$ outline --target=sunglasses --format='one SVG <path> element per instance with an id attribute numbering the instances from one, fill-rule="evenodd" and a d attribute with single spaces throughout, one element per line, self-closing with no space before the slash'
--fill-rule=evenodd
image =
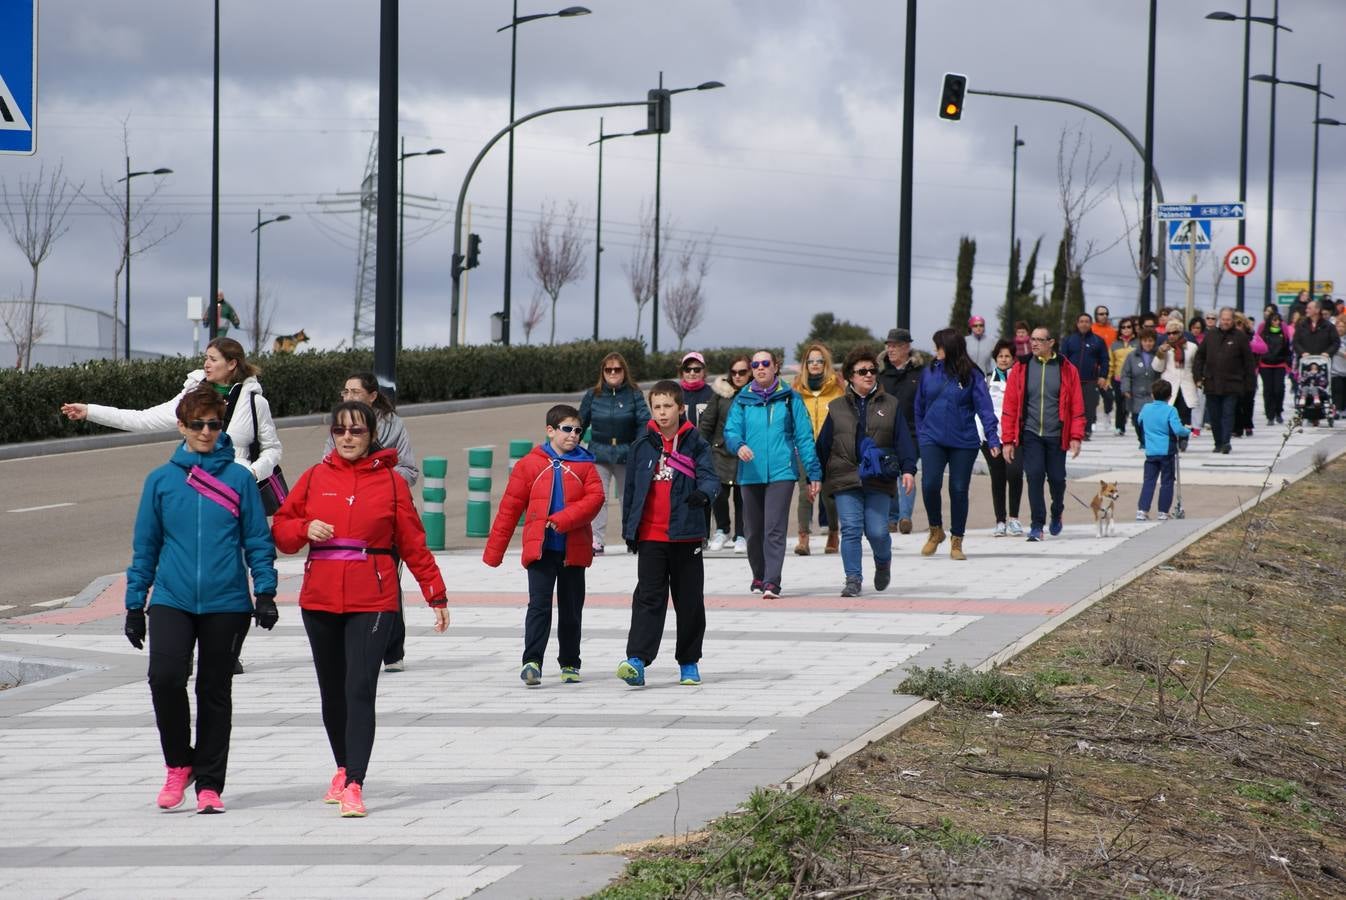
<path id="1" fill-rule="evenodd" d="M 692 373 L 699 373 L 704 371 L 704 368 L 701 366 L 684 366 L 682 369 L 683 372 Z"/>
<path id="2" fill-rule="evenodd" d="M 737 377 L 741 377 L 749 375 L 750 373 L 749 369 L 731 369 L 730 372 L 731 375 Z"/>
<path id="3" fill-rule="evenodd" d="M 853 375 L 857 376 L 866 377 L 873 376 L 877 373 L 877 369 L 873 367 L 857 367 L 852 370 Z"/>
<path id="4" fill-rule="evenodd" d="M 556 426 L 556 429 L 566 434 L 577 433 L 583 433 L 583 426 L 576 426 L 561 424 L 563 425 Z"/>
<path id="5" fill-rule="evenodd" d="M 368 428 L 364 426 L 357 426 L 333 425 L 330 429 L 331 435 L 339 437 L 348 433 L 353 436 L 361 436 L 368 433 Z"/>
<path id="6" fill-rule="evenodd" d="M 624 371 L 624 367 L 604 367 L 602 371 L 606 374 L 619 374 Z"/>
<path id="7" fill-rule="evenodd" d="M 768 360 L 766 361 L 752 361 L 750 365 L 752 369 L 767 368 L 773 365 L 772 361 Z"/>
<path id="8" fill-rule="evenodd" d="M 220 431 L 224 425 L 219 419 L 209 420 L 194 419 L 186 423 L 186 427 L 193 432 L 210 431 Z"/>

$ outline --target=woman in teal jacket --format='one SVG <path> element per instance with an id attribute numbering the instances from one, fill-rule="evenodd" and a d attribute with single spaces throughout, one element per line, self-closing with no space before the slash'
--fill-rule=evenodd
<path id="1" fill-rule="evenodd" d="M 231 438 L 221 430 L 227 401 L 212 387 L 204 384 L 187 392 L 176 408 L 178 428 L 184 439 L 167 463 L 151 472 L 145 483 L 134 528 L 132 564 L 127 572 L 125 635 L 136 649 L 142 649 L 147 635 L 146 604 L 149 593 L 149 684 L 167 772 L 157 804 L 166 811 L 181 806 L 187 786 L 195 780 L 198 813 L 221 813 L 230 737 L 234 664 L 253 617 L 268 631 L 277 622 L 275 550 L 255 479 L 247 466 L 236 463 Z M 198 658 L 196 670 L 197 724 L 195 749 L 191 743 L 191 716 L 187 685 L 194 650 Z"/>
<path id="2" fill-rule="evenodd" d="M 645 433 L 650 413 L 641 392 L 621 354 L 612 351 L 603 358 L 597 383 L 583 395 L 579 406 L 581 426 L 590 431 L 588 448 L 594 457 L 594 465 L 603 486 L 604 502 L 592 524 L 592 545 L 596 555 L 604 552 L 608 514 L 607 501 L 611 496 L 614 481 L 619 492 L 625 483 L 626 464 L 631 444 Z"/>
<path id="3" fill-rule="evenodd" d="M 751 358 L 752 380 L 738 394 L 728 414 L 724 429 L 724 446 L 739 459 L 737 479 L 742 491 L 744 528 L 753 578 L 750 589 L 768 599 L 779 597 L 791 502 L 801 463 L 808 479 L 810 500 L 817 500 L 822 474 L 815 449 L 812 423 L 802 399 L 778 379 L 779 362 L 771 350 L 758 350 Z"/>

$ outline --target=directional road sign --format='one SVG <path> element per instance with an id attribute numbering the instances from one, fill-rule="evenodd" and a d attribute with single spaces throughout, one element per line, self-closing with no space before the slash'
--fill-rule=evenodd
<path id="1" fill-rule="evenodd" d="M 37 68 L 37 0 L 3 0 L 0 4 L 0 154 L 31 154 L 35 153 Z"/>
<path id="2" fill-rule="evenodd" d="M 1224 261 L 1225 268 L 1232 274 L 1238 277 L 1244 277 L 1252 272 L 1256 264 L 1256 256 L 1253 250 L 1245 245 L 1236 245 L 1229 250 Z"/>
<path id="3" fill-rule="evenodd" d="M 1209 249 L 1211 243 L 1211 222 L 1203 218 L 1184 221 L 1171 220 L 1168 222 L 1169 250 Z"/>
<path id="4" fill-rule="evenodd" d="M 1227 219 L 1241 219 L 1245 217 L 1244 204 L 1240 201 L 1227 203 L 1201 204 L 1160 204 L 1157 208 L 1156 217 L 1160 220 Z"/>

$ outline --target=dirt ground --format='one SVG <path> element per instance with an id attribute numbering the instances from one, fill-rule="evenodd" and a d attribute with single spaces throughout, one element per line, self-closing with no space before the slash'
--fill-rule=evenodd
<path id="1" fill-rule="evenodd" d="M 1346 897 L 1346 528 L 1346 459 L 1303 480 L 1103 601 L 997 672 L 915 672 L 903 690 L 944 700 L 939 711 L 901 734 L 869 747 L 800 797 L 760 792 L 736 815 L 675 848 L 643 855 L 604 897 L 1158 897 Z"/>

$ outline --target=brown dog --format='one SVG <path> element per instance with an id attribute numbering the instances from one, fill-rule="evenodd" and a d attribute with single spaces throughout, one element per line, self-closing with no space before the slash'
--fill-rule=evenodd
<path id="1" fill-rule="evenodd" d="M 278 336 L 273 343 L 273 353 L 293 353 L 301 343 L 306 342 L 310 340 L 303 329 L 293 334 Z"/>
<path id="2" fill-rule="evenodd" d="M 1115 532 L 1115 504 L 1120 495 L 1117 484 L 1113 482 L 1100 481 L 1100 489 L 1090 504 L 1098 531 L 1098 537 L 1112 536 Z"/>

